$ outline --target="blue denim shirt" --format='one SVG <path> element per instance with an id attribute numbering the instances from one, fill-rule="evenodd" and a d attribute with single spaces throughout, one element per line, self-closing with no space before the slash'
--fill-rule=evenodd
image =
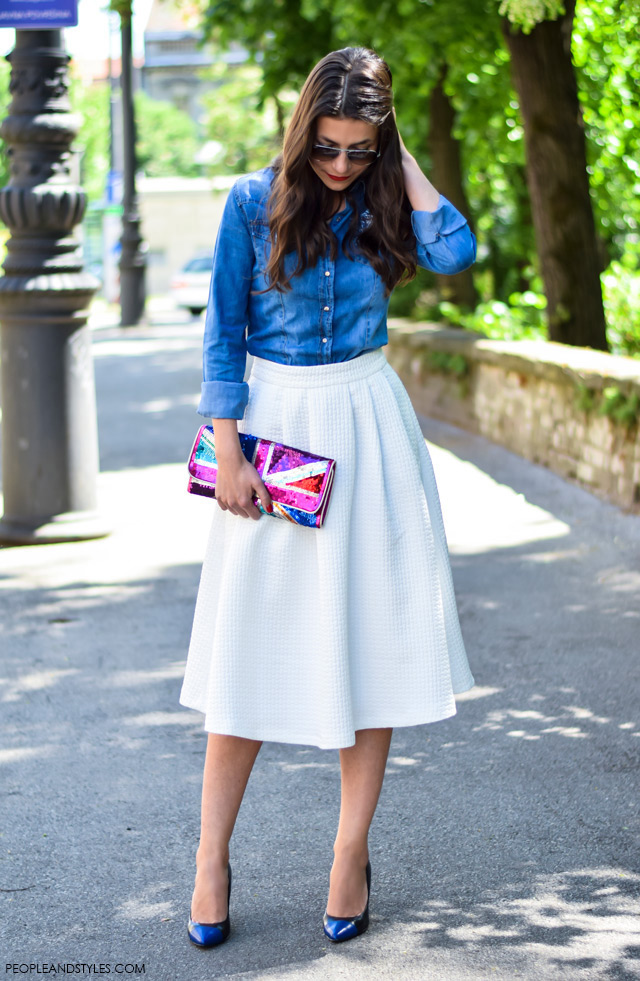
<path id="1" fill-rule="evenodd" d="M 198 413 L 211 418 L 243 418 L 250 387 L 243 381 L 247 352 L 283 364 L 312 365 L 345 361 L 387 343 L 387 314 L 389 298 L 384 296 L 384 283 L 365 256 L 355 254 L 351 260 L 340 249 L 352 212 L 349 204 L 329 220 L 338 242 L 337 260 L 331 261 L 329 251 L 313 266 L 291 280 L 291 291 L 283 293 L 273 290 L 258 296 L 250 293 L 268 286 L 264 273 L 270 250 L 266 204 L 274 174 L 270 167 L 239 177 L 228 195 L 216 240 L 205 326 L 203 352 L 203 381 Z M 417 264 L 438 273 L 452 274 L 468 268 L 476 258 L 476 241 L 464 216 L 441 194 L 435 211 L 412 211 L 411 221 L 417 244 Z M 364 206 L 364 183 L 361 179 L 353 187 L 361 230 L 371 218 Z M 296 268 L 296 252 L 285 255 L 285 271 Z"/>

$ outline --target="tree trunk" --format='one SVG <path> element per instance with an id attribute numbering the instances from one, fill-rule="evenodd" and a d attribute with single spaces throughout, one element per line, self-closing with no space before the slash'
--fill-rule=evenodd
<path id="1" fill-rule="evenodd" d="M 469 218 L 469 207 L 463 187 L 459 144 L 452 134 L 455 112 L 443 86 L 447 71 L 447 65 L 443 63 L 437 84 L 431 91 L 429 99 L 429 148 L 432 164 L 432 175 L 434 185 L 465 217 Z M 445 298 L 460 306 L 472 309 L 476 306 L 477 298 L 471 268 L 453 275 L 435 274 L 440 294 Z"/>
<path id="2" fill-rule="evenodd" d="M 524 247 L 523 252 L 512 260 L 516 275 L 515 284 L 515 291 L 521 293 L 531 289 L 531 281 L 530 276 L 526 274 L 530 266 L 530 256 L 535 250 L 535 231 L 533 227 L 531 208 L 531 201 L 527 185 L 527 173 L 525 165 L 517 165 L 514 169 L 512 180 L 519 233 L 519 237 Z"/>
<path id="3" fill-rule="evenodd" d="M 284 138 L 285 132 L 285 117 L 284 108 L 278 94 L 274 94 L 273 97 L 276 109 L 277 122 L 278 128 L 278 135 L 281 142 Z"/>
<path id="4" fill-rule="evenodd" d="M 575 0 L 565 0 L 566 14 L 553 21 L 542 21 L 527 36 L 503 19 L 502 28 L 510 52 L 512 78 L 519 98 L 524 126 L 528 182 L 537 247 L 547 300 L 549 339 L 563 343 L 608 350 L 600 281 L 600 264 L 588 181 L 584 130 L 571 54 L 571 36 Z"/>

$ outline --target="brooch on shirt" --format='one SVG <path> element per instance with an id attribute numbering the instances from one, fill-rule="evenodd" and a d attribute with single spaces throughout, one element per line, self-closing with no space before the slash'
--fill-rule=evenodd
<path id="1" fill-rule="evenodd" d="M 372 217 L 371 212 L 367 209 L 362 212 L 359 218 L 357 231 L 360 232 L 364 230 L 370 226 L 372 222 Z"/>

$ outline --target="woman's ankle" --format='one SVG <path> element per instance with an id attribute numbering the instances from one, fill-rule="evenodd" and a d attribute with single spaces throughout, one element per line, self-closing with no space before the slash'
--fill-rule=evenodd
<path id="1" fill-rule="evenodd" d="M 333 847 L 334 861 L 345 861 L 355 863 L 364 867 L 369 859 L 368 844 L 367 840 L 348 841 L 336 840 Z"/>
<path id="2" fill-rule="evenodd" d="M 209 846 L 204 849 L 201 844 L 197 849 L 195 858 L 197 871 L 214 870 L 226 869 L 229 863 L 229 850 L 228 846 Z"/>

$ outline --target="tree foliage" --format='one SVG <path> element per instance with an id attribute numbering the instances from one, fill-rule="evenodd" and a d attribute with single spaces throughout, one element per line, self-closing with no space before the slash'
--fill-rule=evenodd
<path id="1" fill-rule="evenodd" d="M 611 260 L 631 259 L 634 265 L 640 261 L 640 96 L 638 90 L 638 66 L 640 62 L 640 13 L 632 4 L 618 0 L 603 3 L 598 0 L 584 0 L 578 5 L 572 50 L 578 76 L 580 97 L 587 139 L 588 170 L 595 214 L 605 253 L 605 266 Z"/>
<path id="2" fill-rule="evenodd" d="M 134 97 L 137 136 L 136 151 L 137 166 L 148 177 L 173 176 L 197 177 L 201 169 L 195 160 L 199 144 L 195 124 L 188 114 L 176 108 L 172 104 L 153 99 L 144 92 L 139 90 Z"/>
<path id="3" fill-rule="evenodd" d="M 528 33 L 539 23 L 545 20 L 551 20 L 555 19 L 564 12 L 564 7 L 560 0 L 502 0 L 499 9 L 500 15 L 505 17 L 515 26 L 520 28 L 524 33 Z"/>
<path id="4" fill-rule="evenodd" d="M 110 0 L 109 9 L 119 14 L 123 20 L 130 20 L 132 16 L 132 4 L 133 0 Z"/>
<path id="5" fill-rule="evenodd" d="M 218 152 L 206 168 L 210 175 L 242 173 L 258 169 L 280 150 L 282 124 L 293 108 L 298 94 L 292 90 L 279 92 L 278 97 L 269 97 L 260 102 L 258 92 L 261 76 L 260 68 L 255 64 L 232 66 L 219 62 L 203 73 L 204 77 L 215 83 L 216 87 L 204 94 L 202 100 L 205 111 L 205 133 L 207 139 L 218 145 Z"/>
<path id="6" fill-rule="evenodd" d="M 86 86 L 72 74 L 70 96 L 73 111 L 80 114 L 82 121 L 78 135 L 74 143 L 74 149 L 81 154 L 81 165 L 80 172 L 81 182 L 91 202 L 101 200 L 104 194 L 106 178 L 109 168 L 109 106 L 110 90 L 107 82 Z"/>
<path id="7" fill-rule="evenodd" d="M 3 118 L 6 113 L 9 101 L 9 92 L 10 66 L 5 58 L 0 58 L 0 103 L 2 106 L 2 112 Z M 9 182 L 9 169 L 7 156 L 4 141 L 0 140 L 0 187 L 4 187 Z"/>

